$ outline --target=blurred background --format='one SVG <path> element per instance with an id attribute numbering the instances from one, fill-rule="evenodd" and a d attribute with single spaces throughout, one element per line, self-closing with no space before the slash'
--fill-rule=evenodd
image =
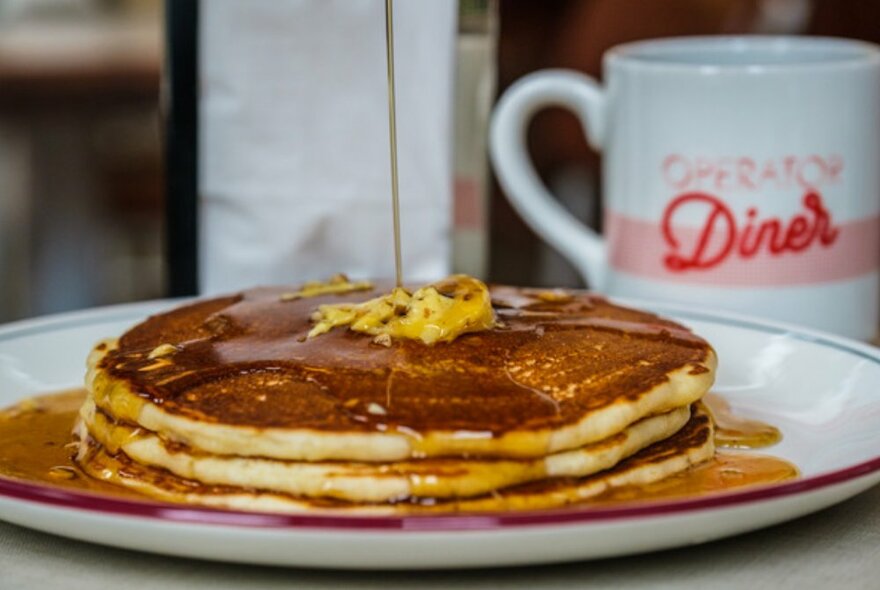
<path id="1" fill-rule="evenodd" d="M 165 296 L 168 291 L 162 101 L 165 8 L 160 0 L 0 0 L 0 322 L 58 311 Z M 753 33 L 833 35 L 880 42 L 880 2 L 861 0 L 556 0 L 548 3 L 525 0 L 461 0 L 456 51 L 452 268 L 494 281 L 520 285 L 581 286 L 580 279 L 562 258 L 540 243 L 514 212 L 491 179 L 484 147 L 487 115 L 497 95 L 523 74 L 546 67 L 574 68 L 599 78 L 602 52 L 619 43 L 658 36 Z M 596 228 L 600 220 L 598 155 L 589 150 L 576 119 L 566 112 L 549 110 L 538 115 L 530 131 L 530 144 L 538 169 L 551 190 L 580 218 Z"/>

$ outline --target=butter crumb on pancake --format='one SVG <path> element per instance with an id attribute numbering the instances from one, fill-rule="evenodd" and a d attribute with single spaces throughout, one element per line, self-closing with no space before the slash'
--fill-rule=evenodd
<path id="1" fill-rule="evenodd" d="M 418 340 L 429 345 L 439 342 L 450 342 L 462 334 L 492 329 L 497 324 L 488 287 L 477 279 L 464 275 L 454 275 L 442 281 L 420 288 L 412 293 L 403 287 L 394 288 L 391 293 L 360 303 L 321 304 L 311 318 L 316 323 L 308 334 L 308 338 L 317 337 L 337 327 L 348 326 L 350 330 L 375 336 L 375 343 L 388 346 L 391 339 L 404 338 Z"/>
<path id="2" fill-rule="evenodd" d="M 171 355 L 177 351 L 177 347 L 171 344 L 166 343 L 160 345 L 155 348 L 149 353 L 147 358 L 154 359 Z"/>
<path id="3" fill-rule="evenodd" d="M 334 294 L 341 294 L 372 289 L 373 285 L 368 281 L 363 281 L 351 282 L 345 274 L 338 273 L 325 282 L 317 281 L 308 281 L 295 291 L 285 292 L 280 295 L 281 301 L 291 301 L 304 298 L 316 297 L 321 295 Z"/>

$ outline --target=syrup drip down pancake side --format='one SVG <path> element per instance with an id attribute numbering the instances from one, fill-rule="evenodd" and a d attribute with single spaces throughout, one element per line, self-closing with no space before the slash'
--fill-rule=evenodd
<path id="1" fill-rule="evenodd" d="M 587 477 L 554 477 L 503 489 L 474 498 L 449 498 L 445 499 L 410 497 L 393 502 L 355 502 L 329 498 L 311 498 L 261 489 L 254 486 L 234 486 L 210 484 L 195 480 L 182 478 L 164 469 L 147 466 L 132 460 L 124 453 L 113 454 L 89 437 L 83 439 L 80 451 L 80 464 L 84 471 L 94 477 L 163 501 L 228 509 L 285 513 L 313 513 L 383 515 L 429 514 L 456 512 L 484 512 L 552 509 L 591 501 L 618 490 L 649 485 L 684 472 L 711 459 L 714 455 L 713 426 L 706 410 L 697 404 L 688 422 L 676 433 L 664 440 L 649 446 L 611 468 Z"/>
<path id="2" fill-rule="evenodd" d="M 208 484 L 252 488 L 314 498 L 320 497 L 365 502 L 395 501 L 412 497 L 431 498 L 472 497 L 514 485 L 554 477 L 583 477 L 609 468 L 653 443 L 663 440 L 679 431 L 690 418 L 689 407 L 682 408 L 640 420 L 612 437 L 580 448 L 531 459 L 484 459 L 444 457 L 386 463 L 338 461 L 310 462 L 270 459 L 255 457 L 220 456 L 197 452 L 178 444 L 171 444 L 154 434 L 139 428 L 114 423 L 89 400 L 83 407 L 76 434 L 82 439 L 90 437 L 112 454 L 123 453 L 134 462 L 166 470 L 179 477 Z"/>

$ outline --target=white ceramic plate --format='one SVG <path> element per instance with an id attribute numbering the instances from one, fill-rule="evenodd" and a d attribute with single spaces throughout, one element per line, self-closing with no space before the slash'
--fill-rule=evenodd
<path id="1" fill-rule="evenodd" d="M 880 481 L 880 353 L 872 347 L 818 333 L 732 316 L 640 303 L 689 325 L 715 345 L 721 362 L 715 391 L 723 394 L 740 413 L 763 419 L 781 428 L 785 438 L 771 453 L 796 463 L 804 477 L 784 484 L 701 498 L 607 508 L 577 508 L 525 513 L 407 517 L 333 517 L 243 513 L 101 497 L 0 479 L 0 518 L 14 523 L 86 541 L 165 554 L 252 563 L 339 568 L 445 568 L 542 563 L 620 555 L 698 543 L 771 525 L 824 508 L 857 494 Z M 0 326 L 0 404 L 7 406 L 26 396 L 81 384 L 86 352 L 99 338 L 118 334 L 147 315 L 170 305 L 169 301 L 105 308 Z"/>

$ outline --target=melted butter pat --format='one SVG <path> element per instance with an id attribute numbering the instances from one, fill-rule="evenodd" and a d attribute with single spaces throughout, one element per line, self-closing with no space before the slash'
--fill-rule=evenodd
<path id="1" fill-rule="evenodd" d="M 351 330 L 375 336 L 376 343 L 388 345 L 393 338 L 417 339 L 428 345 L 440 342 L 450 342 L 462 334 L 490 329 L 497 324 L 488 288 L 483 282 L 465 275 L 454 275 L 444 280 L 421 288 L 412 293 L 402 288 L 396 288 L 390 293 L 359 304 L 327 304 L 319 306 L 312 318 L 315 324 L 308 336 L 313 338 L 341 326 L 348 326 Z"/>
<path id="2" fill-rule="evenodd" d="M 330 294 L 341 294 L 372 289 L 373 285 L 367 281 L 352 282 L 343 274 L 336 274 L 326 282 L 314 281 L 307 282 L 302 285 L 299 290 L 282 294 L 281 301 L 289 301 L 298 299 Z"/>

